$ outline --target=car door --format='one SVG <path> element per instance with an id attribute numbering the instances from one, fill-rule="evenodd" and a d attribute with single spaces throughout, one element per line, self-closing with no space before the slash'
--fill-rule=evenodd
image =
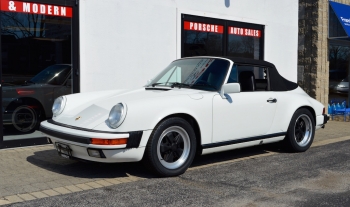
<path id="1" fill-rule="evenodd" d="M 275 92 L 269 91 L 268 80 L 266 74 L 266 70 L 262 67 L 245 66 L 240 68 L 236 66 L 237 67 L 232 69 L 228 82 L 239 82 L 241 86 L 241 93 L 236 93 L 226 94 L 227 99 L 223 99 L 219 94 L 213 97 L 213 142 L 221 142 L 240 139 L 253 139 L 259 136 L 266 135 L 272 125 L 274 118 L 277 105 L 278 104 Z M 253 81 L 250 86 L 249 81 Z M 244 80 L 249 78 L 248 82 Z M 247 72 L 248 76 L 245 77 Z M 232 73 L 237 73 L 233 75 Z"/>

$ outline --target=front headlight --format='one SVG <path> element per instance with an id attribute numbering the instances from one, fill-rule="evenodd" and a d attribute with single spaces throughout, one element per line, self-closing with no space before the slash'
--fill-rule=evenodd
<path id="1" fill-rule="evenodd" d="M 112 128 L 116 128 L 122 124 L 126 116 L 127 109 L 126 104 L 118 103 L 117 105 L 113 106 L 109 114 L 109 116 L 107 120 L 108 125 Z"/>
<path id="2" fill-rule="evenodd" d="M 66 104 L 66 98 L 65 96 L 61 96 L 57 98 L 56 98 L 53 104 L 52 109 L 53 116 L 55 117 L 62 113 Z"/>

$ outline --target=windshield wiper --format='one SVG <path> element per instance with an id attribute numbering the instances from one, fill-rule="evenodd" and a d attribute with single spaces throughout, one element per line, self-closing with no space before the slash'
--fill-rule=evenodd
<path id="1" fill-rule="evenodd" d="M 164 84 L 162 83 L 154 83 L 150 86 L 155 87 L 157 85 Z"/>
<path id="2" fill-rule="evenodd" d="M 171 88 L 174 88 L 176 86 L 180 88 L 183 87 L 190 87 L 191 85 L 183 83 L 175 82 L 173 84 L 172 82 Z"/>
<path id="3" fill-rule="evenodd" d="M 216 90 L 218 90 L 216 87 L 206 82 L 205 83 L 203 82 L 195 84 L 191 85 L 193 86 L 208 86 Z"/>

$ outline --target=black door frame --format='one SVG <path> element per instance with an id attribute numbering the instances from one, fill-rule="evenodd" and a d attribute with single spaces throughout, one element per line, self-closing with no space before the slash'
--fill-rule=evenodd
<path id="1" fill-rule="evenodd" d="M 72 83 L 73 89 L 73 93 L 77 93 L 80 92 L 80 61 L 79 38 L 79 0 L 25 0 L 25 2 L 38 3 L 54 5 L 63 6 L 67 6 L 72 7 L 73 11 L 72 22 L 72 41 L 71 46 L 72 54 L 71 52 L 72 66 L 73 70 L 72 73 L 73 85 Z M 46 137 L 41 137 L 28 139 L 14 140 L 4 141 L 3 136 L 3 123 L 2 125 L 3 115 L 1 110 L 0 116 L 0 120 L 1 124 L 0 129 L 0 149 L 5 148 L 25 146 L 45 144 L 47 143 Z M 2 80 L 2 55 L 0 55 L 0 80 Z M 0 96 L 1 100 L 0 105 L 0 109 L 2 109 L 2 87 L 0 84 Z M 0 51 L 2 51 L 1 44 L 1 38 L 0 41 Z M 0 28 L 0 35 L 1 33 L 1 26 Z M 1 12 L 0 14 L 0 20 L 1 18 Z"/>

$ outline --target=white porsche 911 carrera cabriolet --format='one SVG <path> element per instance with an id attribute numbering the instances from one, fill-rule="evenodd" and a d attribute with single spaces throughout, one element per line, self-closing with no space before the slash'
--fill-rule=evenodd
<path id="1" fill-rule="evenodd" d="M 321 103 L 310 97 L 295 83 L 288 81 L 279 74 L 273 64 L 265 61 L 249 59 L 225 57 L 191 57 L 174 61 L 144 87 L 137 90 L 118 90 L 75 94 L 62 96 L 56 99 L 52 108 L 53 118 L 41 123 L 41 130 L 57 150 L 59 155 L 67 158 L 78 159 L 100 162 L 133 162 L 143 160 L 156 173 L 161 176 L 175 176 L 184 173 L 191 164 L 196 154 L 205 154 L 233 149 L 269 143 L 283 141 L 290 150 L 297 152 L 303 152 L 309 148 L 313 141 L 316 129 L 323 128 L 328 120 L 324 107 Z"/>

